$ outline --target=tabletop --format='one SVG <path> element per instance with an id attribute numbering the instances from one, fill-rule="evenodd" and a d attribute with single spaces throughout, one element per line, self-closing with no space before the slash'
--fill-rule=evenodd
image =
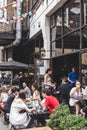
<path id="1" fill-rule="evenodd" d="M 40 112 L 36 111 L 34 111 L 27 114 L 31 117 L 32 122 L 33 121 L 36 121 L 36 125 L 37 123 L 36 127 L 38 127 L 42 125 L 43 126 L 45 126 L 46 120 L 49 119 L 50 112 L 48 111 L 38 111 Z"/>
<path id="2" fill-rule="evenodd" d="M 86 100 L 87 100 L 87 95 L 83 95 L 83 99 Z"/>

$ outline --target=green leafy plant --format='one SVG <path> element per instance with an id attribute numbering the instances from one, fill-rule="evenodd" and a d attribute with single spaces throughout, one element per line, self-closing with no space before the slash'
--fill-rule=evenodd
<path id="1" fill-rule="evenodd" d="M 52 127 L 52 130 L 87 130 L 87 120 L 79 116 L 77 116 L 73 114 L 71 114 L 68 106 L 66 105 L 61 105 L 55 109 L 54 114 L 50 115 L 49 120 L 47 123 L 47 127 L 48 125 L 51 129 Z"/>

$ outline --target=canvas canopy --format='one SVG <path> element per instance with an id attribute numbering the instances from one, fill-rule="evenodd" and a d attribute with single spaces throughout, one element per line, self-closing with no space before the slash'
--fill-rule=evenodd
<path id="1" fill-rule="evenodd" d="M 0 63 L 0 70 L 23 70 L 28 69 L 28 65 L 20 62 L 15 61 L 11 60 L 13 61 L 9 61 Z"/>

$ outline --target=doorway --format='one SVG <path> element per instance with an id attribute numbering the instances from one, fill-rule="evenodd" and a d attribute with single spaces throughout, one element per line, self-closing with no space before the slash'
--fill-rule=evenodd
<path id="1" fill-rule="evenodd" d="M 79 52 L 71 54 L 68 55 L 65 55 L 58 57 L 52 59 L 52 63 L 53 75 L 53 80 L 58 84 L 62 83 L 61 82 L 61 80 L 63 77 L 67 77 L 69 72 L 71 71 L 72 67 L 75 67 L 77 73 L 79 74 Z"/>

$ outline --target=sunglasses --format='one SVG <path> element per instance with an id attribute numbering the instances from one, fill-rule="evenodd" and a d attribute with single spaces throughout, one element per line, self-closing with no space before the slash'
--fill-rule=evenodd
<path id="1" fill-rule="evenodd" d="M 75 85 L 79 85 L 81 84 L 77 84 Z"/>

